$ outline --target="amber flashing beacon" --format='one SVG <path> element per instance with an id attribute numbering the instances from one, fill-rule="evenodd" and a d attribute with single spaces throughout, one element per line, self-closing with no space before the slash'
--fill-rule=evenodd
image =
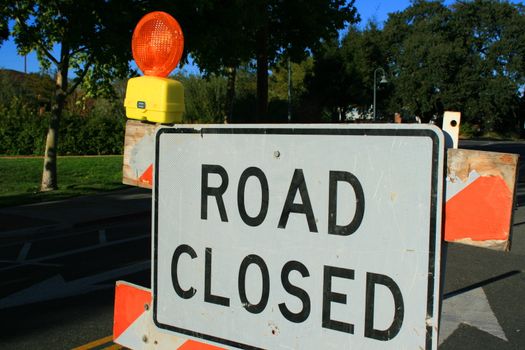
<path id="1" fill-rule="evenodd" d="M 181 122 L 184 111 L 184 90 L 181 83 L 167 77 L 180 61 L 183 52 L 184 38 L 180 25 L 172 16 L 164 12 L 156 11 L 145 15 L 139 22 L 134 31 L 132 39 L 132 49 L 133 57 L 139 68 L 145 75 L 129 79 L 127 86 L 124 104 L 127 118 L 167 124 Z"/>

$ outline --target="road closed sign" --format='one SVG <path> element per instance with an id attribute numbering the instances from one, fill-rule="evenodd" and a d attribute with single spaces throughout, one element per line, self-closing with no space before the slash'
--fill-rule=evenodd
<path id="1" fill-rule="evenodd" d="M 432 126 L 410 125 L 263 125 L 259 126 L 179 126 L 162 128 L 157 132 L 154 180 L 153 245 L 153 315 L 156 326 L 188 338 L 226 348 L 265 349 L 437 349 L 439 293 L 443 154 L 443 138 L 440 130 Z"/>

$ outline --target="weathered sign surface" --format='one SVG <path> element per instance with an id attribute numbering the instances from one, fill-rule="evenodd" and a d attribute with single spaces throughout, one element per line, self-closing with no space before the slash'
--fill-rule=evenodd
<path id="1" fill-rule="evenodd" d="M 153 159 L 155 150 L 154 135 L 158 125 L 154 124 L 149 124 L 138 121 L 128 120 L 126 124 L 126 128 L 124 146 L 123 173 L 123 183 L 130 185 L 147 188 L 152 188 Z"/>
<path id="2" fill-rule="evenodd" d="M 188 338 L 229 347 L 277 349 L 339 349 L 343 348 L 390 349 L 432 349 L 437 347 L 442 195 L 444 146 L 442 133 L 436 127 L 395 125 L 361 127 L 348 125 L 322 126 L 287 125 L 282 127 L 262 126 L 180 126 L 158 129 L 154 174 L 153 253 L 153 319 L 157 326 Z"/>

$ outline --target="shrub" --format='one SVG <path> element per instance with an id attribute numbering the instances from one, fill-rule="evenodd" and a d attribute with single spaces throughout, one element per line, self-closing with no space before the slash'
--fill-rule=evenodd
<path id="1" fill-rule="evenodd" d="M 59 130 L 58 155 L 91 155 L 122 154 L 123 150 L 125 119 L 123 113 L 102 113 L 95 111 L 86 116 L 73 115 L 65 111 L 62 116 Z M 0 155 L 43 155 L 45 147 L 45 141 L 49 120 L 49 112 L 39 115 L 34 109 L 15 98 L 8 106 L 0 105 Z"/>

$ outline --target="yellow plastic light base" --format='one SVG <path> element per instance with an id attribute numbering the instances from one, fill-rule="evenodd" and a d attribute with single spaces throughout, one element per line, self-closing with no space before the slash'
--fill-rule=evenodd
<path id="1" fill-rule="evenodd" d="M 124 104 L 126 111 L 126 116 L 131 119 L 142 120 L 157 123 L 169 124 L 181 122 L 184 109 L 184 90 L 182 84 L 178 81 L 165 78 L 150 76 L 143 76 L 129 79 Z"/>

